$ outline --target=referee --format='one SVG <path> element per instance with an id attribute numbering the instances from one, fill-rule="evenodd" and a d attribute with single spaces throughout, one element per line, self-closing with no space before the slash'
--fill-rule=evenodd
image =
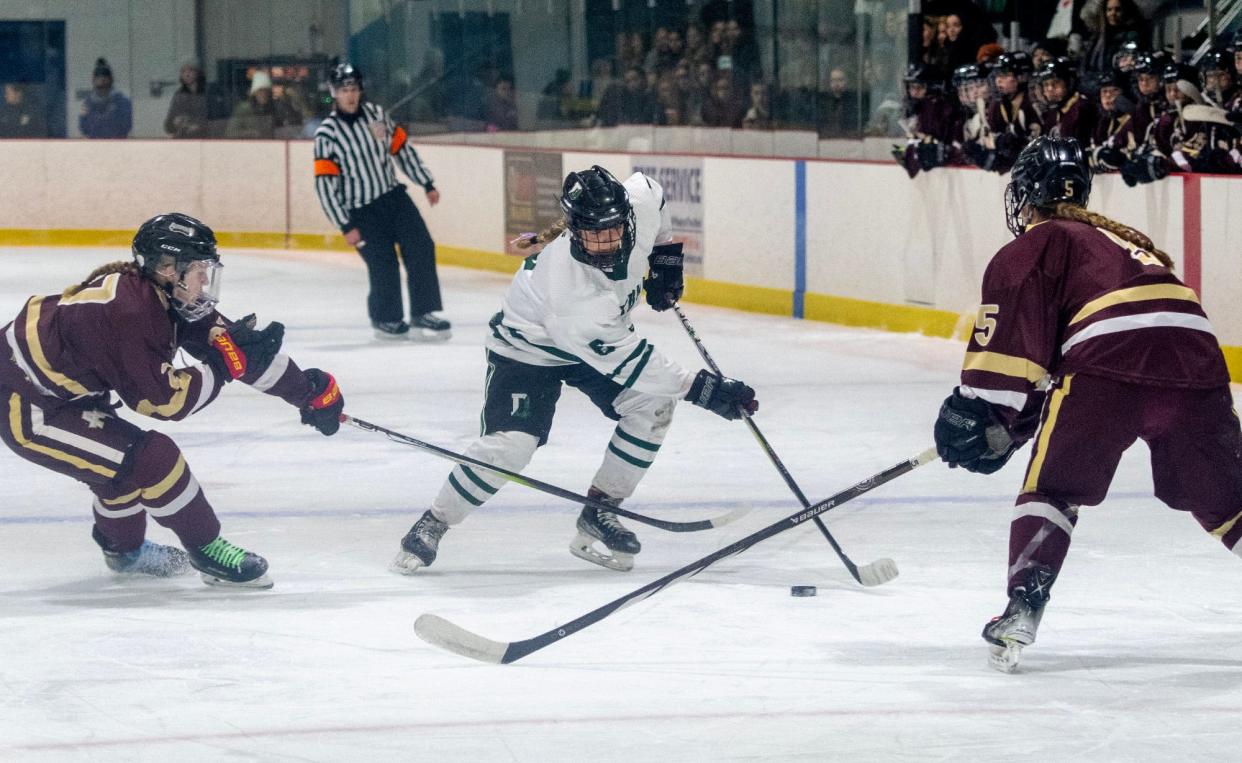
<path id="1" fill-rule="evenodd" d="M 432 207 L 440 198 L 431 175 L 408 140 L 405 130 L 395 124 L 379 105 L 364 101 L 362 72 L 346 62 L 332 68 L 328 80 L 335 107 L 316 130 L 314 141 L 314 170 L 317 195 L 328 218 L 340 228 L 346 241 L 358 251 L 367 266 L 369 280 L 368 313 L 378 339 L 441 341 L 450 338 L 450 323 L 432 313 L 442 309 L 433 241 L 421 215 L 394 174 L 394 159 L 408 178 L 422 186 Z M 395 245 L 405 266 L 411 318 L 408 324 L 403 319 L 400 271 Z"/>

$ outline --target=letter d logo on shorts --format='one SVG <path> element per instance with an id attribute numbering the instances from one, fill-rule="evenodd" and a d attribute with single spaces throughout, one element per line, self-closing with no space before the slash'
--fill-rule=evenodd
<path id="1" fill-rule="evenodd" d="M 514 393 L 511 395 L 512 403 L 511 415 L 515 418 L 529 418 L 530 414 L 529 396 L 525 393 Z"/>

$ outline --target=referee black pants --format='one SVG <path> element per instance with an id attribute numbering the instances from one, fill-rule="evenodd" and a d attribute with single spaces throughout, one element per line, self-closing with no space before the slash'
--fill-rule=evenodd
<path id="1" fill-rule="evenodd" d="M 351 211 L 350 223 L 360 231 L 363 244 L 358 250 L 367 267 L 370 287 L 367 303 L 369 317 L 374 322 L 394 322 L 403 320 L 400 265 L 397 254 L 405 267 L 412 317 L 443 309 L 435 261 L 435 245 L 419 212 L 402 185 L 398 185 L 369 204 Z"/>

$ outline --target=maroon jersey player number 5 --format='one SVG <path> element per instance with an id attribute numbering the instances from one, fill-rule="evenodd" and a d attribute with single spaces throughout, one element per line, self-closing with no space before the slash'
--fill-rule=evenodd
<path id="1" fill-rule="evenodd" d="M 1176 277 L 1171 259 L 1144 234 L 1086 209 L 1092 179 L 1078 142 L 1071 138 L 1041 137 L 1023 150 L 1014 166 L 1005 199 L 1007 223 L 1016 237 L 993 257 L 984 275 L 980 308 L 958 386 L 942 405 L 934 432 L 939 454 L 950 466 L 988 474 L 999 469 L 1023 441 L 1035 440 L 1010 528 L 1006 610 L 983 628 L 993 666 L 1008 673 L 1016 669 L 1020 650 L 1033 642 L 1052 586 L 1063 564 L 1081 508 L 1102 502 L 1124 451 L 1141 438 L 1150 448 L 1155 495 L 1171 508 L 1187 512 L 1235 553 L 1242 553 L 1242 431 L 1234 411 L 1227 369 L 1219 344 L 1196 294 Z"/>

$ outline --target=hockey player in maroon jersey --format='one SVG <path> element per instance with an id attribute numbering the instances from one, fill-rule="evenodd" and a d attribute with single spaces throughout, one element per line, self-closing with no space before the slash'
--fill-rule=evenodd
<path id="1" fill-rule="evenodd" d="M 1167 108 L 1162 80 L 1162 75 L 1169 62 L 1167 54 L 1157 50 L 1157 52 L 1141 54 L 1133 70 L 1133 87 L 1138 98 L 1130 131 L 1136 145 L 1142 145 L 1147 139 L 1148 131 L 1164 112 Z"/>
<path id="2" fill-rule="evenodd" d="M 223 539 L 218 519 L 175 442 L 159 431 L 146 431 L 117 416 L 111 394 L 136 413 L 162 420 L 179 421 L 209 405 L 227 382 L 237 380 L 300 408 L 302 421 L 327 435 L 337 432 L 343 400 L 332 375 L 317 369 L 302 370 L 280 351 L 284 328 L 278 322 L 256 331 L 253 315 L 232 324 L 216 312 L 222 270 L 212 229 L 190 216 L 174 213 L 155 216 L 141 225 L 132 242 L 134 261 L 106 264 L 59 295 L 32 297 L 2 332 L 6 351 L 0 358 L 0 397 L 6 412 L 0 438 L 17 456 L 85 483 L 94 496 L 93 538 L 102 549 L 106 565 L 115 572 L 168 577 L 197 569 L 207 584 L 269 589 L 266 560 Z M 176 534 L 186 551 L 145 540 L 147 515 Z M 200 362 L 181 369 L 172 365 L 177 349 L 183 349 Z"/>
<path id="3" fill-rule="evenodd" d="M 998 56 L 991 69 L 993 96 L 987 112 L 988 126 L 993 137 L 994 147 L 989 149 L 979 144 L 967 144 L 968 156 L 976 166 L 1003 174 L 1008 172 L 1021 149 L 1042 131 L 1039 115 L 1031 104 L 1027 92 L 1028 81 L 1032 70 L 1031 57 L 1023 51 L 1016 51 Z"/>
<path id="4" fill-rule="evenodd" d="M 1077 90 L 1077 73 L 1072 63 L 1064 57 L 1047 62 L 1036 75 L 1037 85 L 1041 90 L 1047 108 L 1041 116 L 1042 134 L 1076 139 L 1082 147 L 1090 144 L 1098 117 L 1098 112 L 1093 102 Z"/>
<path id="5" fill-rule="evenodd" d="M 903 118 L 899 120 L 909 139 L 904 149 L 895 146 L 894 156 L 912 179 L 920 170 L 928 171 L 946 164 L 954 136 L 953 132 L 955 107 L 951 100 L 942 93 L 942 84 L 925 64 L 915 62 L 910 65 L 904 79 L 907 94 Z"/>
<path id="6" fill-rule="evenodd" d="M 983 277 L 981 304 L 957 389 L 943 403 L 934 430 L 939 455 L 951 466 L 982 473 L 998 471 L 1024 441 L 1034 438 L 1034 447 L 1010 527 L 1006 610 L 983 628 L 993 666 L 1010 673 L 1016 668 L 1020 650 L 1034 642 L 1051 588 L 1061 568 L 1082 506 L 1095 506 L 1103 500 L 1123 452 L 1140 438 L 1150 447 L 1155 495 L 1175 510 L 1185 511 L 1238 555 L 1242 549 L 1242 429 L 1235 413 L 1224 356 L 1196 294 L 1174 276 L 1171 260 L 1142 233 L 1086 209 L 1092 178 L 1077 142 L 1071 139 L 1043 137 L 1030 144 L 1017 159 L 1005 197 L 1007 222 L 1016 239 L 996 253 Z"/>
<path id="7" fill-rule="evenodd" d="M 1137 145 L 1134 140 L 1131 125 L 1134 116 L 1124 108 L 1122 96 L 1127 86 L 1127 78 L 1117 69 L 1100 80 L 1098 94 L 1100 114 L 1091 142 L 1089 153 L 1089 162 L 1094 172 L 1117 171 L 1124 163 Z"/>

